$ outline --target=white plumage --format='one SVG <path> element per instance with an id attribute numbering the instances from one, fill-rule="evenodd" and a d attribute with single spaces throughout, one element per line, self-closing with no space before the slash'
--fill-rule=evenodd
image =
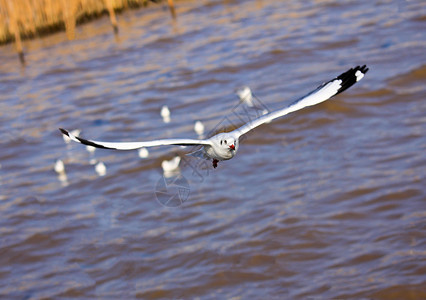
<path id="1" fill-rule="evenodd" d="M 72 129 L 71 134 L 75 136 L 79 136 L 79 135 L 81 132 L 81 130 L 77 129 L 74 130 L 73 131 Z M 64 135 L 63 136 L 64 142 L 68 144 L 68 142 L 69 144 L 71 140 L 68 136 Z"/>
<path id="2" fill-rule="evenodd" d="M 56 160 L 54 167 L 55 172 L 58 174 L 58 178 L 59 180 L 64 186 L 68 185 L 68 181 L 67 176 L 65 170 L 65 165 L 62 160 L 58 159 L 59 160 Z"/>
<path id="3" fill-rule="evenodd" d="M 204 126 L 202 122 L 200 121 L 196 121 L 194 125 L 194 130 L 199 136 L 203 135 L 205 127 Z"/>
<path id="4" fill-rule="evenodd" d="M 164 172 L 171 172 L 177 170 L 179 166 L 180 160 L 181 162 L 181 157 L 179 156 L 177 156 L 170 160 L 164 160 L 161 165 Z"/>
<path id="5" fill-rule="evenodd" d="M 107 171 L 105 164 L 102 162 L 98 162 L 95 166 L 95 170 L 98 175 L 101 176 L 107 175 L 106 174 L 106 169 Z"/>
<path id="6" fill-rule="evenodd" d="M 87 144 L 86 149 L 90 154 L 93 154 L 95 152 L 96 148 L 92 146 L 88 145 Z"/>
<path id="7" fill-rule="evenodd" d="M 192 156 L 212 160 L 213 165 L 216 169 L 218 161 L 228 160 L 234 157 L 239 147 L 239 140 L 241 136 L 261 125 L 298 110 L 321 103 L 344 91 L 363 78 L 368 69 L 365 65 L 349 69 L 348 71 L 321 85 L 313 91 L 284 108 L 264 115 L 230 132 L 218 134 L 208 139 L 165 139 L 141 142 L 106 142 L 82 139 L 72 134 L 64 129 L 60 129 L 61 132 L 72 140 L 80 143 L 95 147 L 107 149 L 128 150 L 165 145 L 194 146 L 202 146 L 200 150 L 191 153 Z M 166 106 L 163 106 L 161 114 L 163 118 L 170 117 L 170 112 Z M 248 97 L 249 92 L 245 89 L 241 97 Z M 163 169 L 172 167 L 169 162 L 164 164 Z M 181 158 L 175 158 L 177 163 L 179 164 Z"/>
<path id="8" fill-rule="evenodd" d="M 242 101 L 248 105 L 249 107 L 253 107 L 254 106 L 253 101 L 253 97 L 251 89 L 247 86 L 245 86 L 241 88 L 236 92 L 240 99 Z"/>
<path id="9" fill-rule="evenodd" d="M 149 155 L 149 150 L 148 152 L 147 148 L 143 148 L 145 147 L 141 148 L 138 151 L 138 156 L 141 158 L 147 158 Z"/>
<path id="10" fill-rule="evenodd" d="M 169 109 L 165 104 L 163 107 L 162 105 L 161 111 L 160 113 L 162 117 L 164 122 L 167 123 L 169 123 L 171 119 L 170 116 L 171 114 Z"/>
<path id="11" fill-rule="evenodd" d="M 59 174 L 65 173 L 65 166 L 62 160 L 58 159 L 59 160 L 56 160 L 54 167 L 55 172 Z"/>

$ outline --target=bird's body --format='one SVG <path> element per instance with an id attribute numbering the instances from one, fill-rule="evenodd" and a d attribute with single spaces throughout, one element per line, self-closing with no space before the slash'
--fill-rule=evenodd
<path id="1" fill-rule="evenodd" d="M 215 159 L 219 161 L 228 160 L 234 157 L 238 149 L 238 138 L 236 135 L 229 133 L 221 133 L 216 135 L 211 138 L 212 146 L 204 146 L 203 148 L 207 158 Z"/>
<path id="2" fill-rule="evenodd" d="M 235 156 L 238 150 L 240 137 L 248 132 L 261 125 L 269 122 L 275 119 L 308 106 L 312 106 L 325 101 L 342 92 L 363 78 L 368 69 L 364 64 L 364 66 L 352 68 L 346 72 L 331 80 L 321 85 L 315 90 L 284 108 L 264 115 L 247 123 L 231 132 L 224 133 L 220 133 L 204 140 L 188 139 L 168 139 L 143 142 L 103 142 L 83 139 L 73 135 L 64 129 L 60 129 L 61 132 L 72 140 L 84 144 L 95 147 L 107 149 L 126 150 L 139 149 L 145 147 L 149 147 L 165 145 L 196 146 L 202 146 L 201 149 L 190 154 L 196 157 L 212 160 L 214 169 L 219 161 L 229 160 Z"/>

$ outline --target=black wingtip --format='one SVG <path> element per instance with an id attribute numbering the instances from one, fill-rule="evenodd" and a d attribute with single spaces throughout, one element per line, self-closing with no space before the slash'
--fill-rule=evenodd
<path id="1" fill-rule="evenodd" d="M 357 82 L 357 72 L 359 71 L 364 75 L 368 72 L 369 68 L 365 65 L 361 66 L 357 66 L 353 68 L 352 68 L 338 76 L 337 79 L 343 80 L 342 81 L 341 86 L 336 95 L 343 92 L 344 91 L 353 85 Z"/>
<path id="2" fill-rule="evenodd" d="M 106 147 L 102 145 L 96 143 L 89 140 L 84 139 L 79 137 L 75 137 L 79 142 L 85 145 L 91 146 L 96 148 L 107 149 L 111 149 L 115 150 L 115 148 Z"/>
<path id="3" fill-rule="evenodd" d="M 68 131 L 64 130 L 66 129 L 60 128 L 59 127 L 60 132 L 65 135 L 69 137 L 69 135 Z"/>
<path id="4" fill-rule="evenodd" d="M 84 139 L 77 136 L 74 138 L 76 139 L 82 144 L 87 145 L 98 148 L 105 149 L 113 149 L 115 148 L 104 147 L 106 146 L 100 145 L 98 144 L 89 140 Z M 70 135 L 70 133 L 66 130 L 62 128 L 59 128 L 60 132 L 65 135 L 71 138 Z"/>

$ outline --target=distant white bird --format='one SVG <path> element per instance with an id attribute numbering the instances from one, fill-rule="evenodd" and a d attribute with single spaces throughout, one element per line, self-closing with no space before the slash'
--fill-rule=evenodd
<path id="1" fill-rule="evenodd" d="M 102 176 L 106 175 L 106 167 L 104 163 L 103 162 L 99 162 L 95 165 L 95 169 L 96 173 L 100 176 Z"/>
<path id="2" fill-rule="evenodd" d="M 147 158 L 149 156 L 149 152 L 146 148 L 142 147 L 144 148 L 140 148 L 138 151 L 138 156 L 141 158 Z"/>
<path id="3" fill-rule="evenodd" d="M 86 149 L 89 153 L 90 157 L 89 163 L 92 165 L 96 164 L 97 162 L 97 161 L 94 157 L 94 153 L 96 149 L 96 147 L 88 145 L 86 145 Z"/>
<path id="4" fill-rule="evenodd" d="M 245 86 L 241 88 L 236 92 L 239 97 L 241 101 L 245 102 L 249 107 L 253 107 L 254 106 L 253 101 L 253 97 L 251 89 L 247 86 Z"/>
<path id="5" fill-rule="evenodd" d="M 162 161 L 162 168 L 164 172 L 168 172 L 176 170 L 179 166 L 180 160 L 181 162 L 181 157 L 179 156 L 177 156 L 170 160 L 166 160 Z"/>
<path id="6" fill-rule="evenodd" d="M 246 104 L 249 107 L 255 109 L 262 109 L 255 106 L 254 101 L 253 102 L 254 97 L 251 90 L 248 86 L 244 86 L 244 87 L 238 90 L 237 89 L 237 94 L 242 102 Z M 267 109 L 263 109 L 262 111 L 262 115 L 264 115 L 268 113 L 268 111 Z M 266 121 L 265 123 L 270 123 L 270 121 Z"/>
<path id="7" fill-rule="evenodd" d="M 79 135 L 81 132 L 81 130 L 77 129 L 73 130 L 70 132 L 75 136 L 79 136 Z M 68 142 L 69 144 L 71 140 L 68 136 L 64 135 L 63 136 L 64 142 L 68 144 Z"/>
<path id="8" fill-rule="evenodd" d="M 204 126 L 202 122 L 200 121 L 196 121 L 194 125 L 194 130 L 199 136 L 203 135 L 205 127 Z"/>
<path id="9" fill-rule="evenodd" d="M 190 155 L 211 160 L 215 169 L 219 161 L 228 160 L 234 157 L 239 147 L 239 138 L 255 128 L 263 124 L 303 108 L 321 103 L 344 91 L 363 78 L 368 69 L 365 65 L 352 68 L 333 79 L 321 85 L 315 90 L 284 108 L 267 114 L 253 120 L 231 132 L 220 133 L 208 139 L 201 140 L 191 139 L 166 139 L 143 142 L 107 142 L 88 140 L 77 137 L 73 135 L 64 129 L 60 129 L 61 132 L 77 142 L 95 147 L 107 149 L 126 150 L 138 149 L 144 147 L 149 147 L 165 145 L 183 145 L 202 146 L 201 149 L 190 154 Z"/>
<path id="10" fill-rule="evenodd" d="M 58 159 L 59 160 L 56 160 L 54 167 L 55 172 L 59 174 L 61 174 L 65 173 L 65 166 L 62 160 Z"/>
<path id="11" fill-rule="evenodd" d="M 179 164 L 181 160 L 181 157 L 177 156 L 170 160 L 164 160 L 161 165 L 163 170 L 163 173 L 164 177 L 169 178 L 176 175 L 180 173 Z"/>
<path id="12" fill-rule="evenodd" d="M 58 159 L 55 163 L 54 168 L 55 172 L 58 174 L 58 178 L 61 183 L 65 186 L 68 185 L 68 181 L 67 176 L 65 170 L 65 166 L 62 160 Z"/>
<path id="13" fill-rule="evenodd" d="M 95 152 L 96 148 L 93 146 L 88 145 L 87 144 L 86 149 L 90 154 L 93 154 Z"/>
<path id="14" fill-rule="evenodd" d="M 171 114 L 169 109 L 165 104 L 162 108 L 160 113 L 162 117 L 164 122 L 167 123 L 169 123 L 171 119 L 170 116 Z"/>

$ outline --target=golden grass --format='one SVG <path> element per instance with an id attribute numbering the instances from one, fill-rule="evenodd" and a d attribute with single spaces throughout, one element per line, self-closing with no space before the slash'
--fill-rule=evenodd
<path id="1" fill-rule="evenodd" d="M 73 39 L 75 35 L 75 28 L 76 24 L 82 23 L 92 18 L 108 13 L 115 32 L 118 30 L 117 22 L 114 11 L 121 10 L 130 7 L 138 7 L 147 5 L 150 0 L 0 0 L 0 44 L 9 43 L 15 41 L 18 53 L 22 52 L 21 38 L 32 38 L 53 32 L 62 30 L 66 30 L 69 39 Z M 174 1 L 168 0 L 170 5 Z"/>

